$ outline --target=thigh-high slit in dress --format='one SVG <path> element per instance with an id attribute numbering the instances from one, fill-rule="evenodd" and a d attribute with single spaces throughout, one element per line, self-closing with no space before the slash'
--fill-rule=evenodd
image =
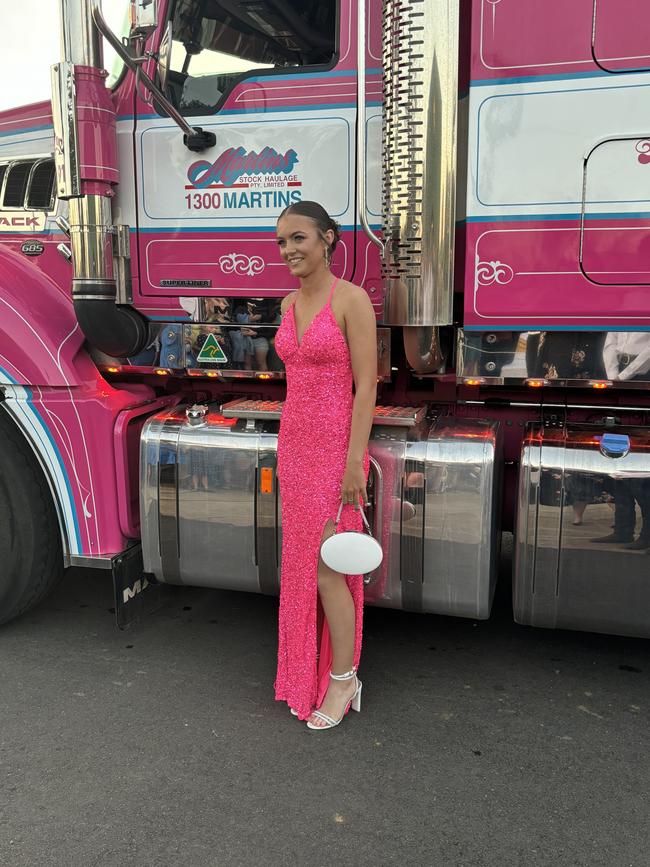
<path id="1" fill-rule="evenodd" d="M 310 323 L 299 344 L 293 305 L 289 307 L 276 335 L 275 348 L 286 367 L 287 392 L 281 419 L 278 446 L 278 473 L 282 506 L 282 548 L 278 656 L 275 697 L 286 702 L 304 720 L 321 704 L 328 686 L 332 657 L 329 632 L 325 618 L 318 648 L 317 619 L 318 588 L 317 577 L 321 538 L 328 521 L 335 519 L 338 510 L 350 436 L 353 400 L 353 379 L 349 348 L 331 309 L 334 281 L 327 302 Z M 363 602 L 363 575 L 347 575 L 346 580 L 355 606 L 355 632 L 354 665 L 358 667 L 361 650 Z M 361 517 L 352 506 L 345 506 L 341 517 L 340 530 L 361 530 Z M 368 472 L 368 454 L 364 457 L 364 470 Z"/>

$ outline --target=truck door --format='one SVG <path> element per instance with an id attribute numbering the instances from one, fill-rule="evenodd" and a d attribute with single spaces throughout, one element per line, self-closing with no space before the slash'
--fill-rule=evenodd
<path id="1" fill-rule="evenodd" d="M 595 4 L 592 46 L 594 61 L 610 76 L 612 103 L 606 114 L 609 120 L 607 133 L 594 142 L 585 158 L 582 207 L 583 215 L 580 246 L 582 271 L 591 282 L 598 285 L 626 287 L 625 305 L 619 305 L 627 313 L 643 314 L 647 309 L 647 287 L 650 283 L 650 267 L 647 262 L 650 237 L 646 215 L 650 206 L 648 180 L 650 165 L 650 126 L 645 111 L 638 111 L 630 100 L 632 94 L 641 94 L 641 100 L 647 99 L 650 67 L 650 12 L 646 0 L 597 0 Z M 608 225 L 603 222 L 603 211 L 615 211 L 618 217 Z"/>
<path id="2" fill-rule="evenodd" d="M 173 40 L 166 93 L 191 124 L 215 133 L 216 145 L 203 153 L 189 152 L 177 127 L 151 105 L 140 102 L 135 140 L 141 286 L 143 311 L 160 316 L 177 308 L 179 295 L 249 295 L 284 294 L 290 287 L 290 276 L 280 260 L 275 243 L 275 221 L 285 206 L 302 199 L 317 199 L 343 227 L 342 240 L 334 257 L 333 270 L 346 279 L 354 277 L 356 258 L 355 166 L 356 82 L 355 4 L 350 0 L 177 0 L 169 5 Z M 378 142 L 380 124 L 373 120 L 373 145 L 366 152 L 373 162 L 377 194 L 368 200 L 377 205 L 379 186 Z M 378 74 L 374 93 L 368 92 L 367 99 L 379 105 Z"/>

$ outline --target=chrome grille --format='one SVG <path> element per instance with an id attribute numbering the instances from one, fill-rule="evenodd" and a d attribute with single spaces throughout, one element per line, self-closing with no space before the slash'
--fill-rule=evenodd
<path id="1" fill-rule="evenodd" d="M 54 205 L 54 160 L 50 157 L 33 158 L 17 160 L 0 164 L 0 208 L 9 209 L 51 210 Z"/>
<path id="2" fill-rule="evenodd" d="M 20 208 L 24 205 L 27 188 L 27 183 L 30 172 L 33 166 L 33 162 L 23 162 L 11 165 L 7 174 L 2 205 L 5 207 Z"/>

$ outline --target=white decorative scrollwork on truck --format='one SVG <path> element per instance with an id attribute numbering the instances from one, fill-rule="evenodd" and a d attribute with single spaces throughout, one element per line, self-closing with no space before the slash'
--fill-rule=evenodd
<path id="1" fill-rule="evenodd" d="M 219 259 L 219 266 L 224 274 L 236 274 L 240 276 L 255 276 L 263 272 L 265 268 L 265 262 L 261 257 L 256 255 L 250 256 L 240 253 L 231 253 L 223 255 Z"/>
<path id="2" fill-rule="evenodd" d="M 509 283 L 514 278 L 514 271 L 510 265 L 497 261 L 481 261 L 477 262 L 476 273 L 476 283 L 480 286 L 488 286 L 496 283 L 502 285 Z"/>

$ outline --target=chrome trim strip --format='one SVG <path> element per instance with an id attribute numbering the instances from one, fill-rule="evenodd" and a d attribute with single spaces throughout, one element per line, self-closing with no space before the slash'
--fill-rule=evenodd
<path id="1" fill-rule="evenodd" d="M 180 572 L 180 546 L 178 516 L 178 446 L 181 429 L 180 425 L 164 425 L 160 431 L 159 440 L 158 485 L 158 535 L 163 581 L 174 584 L 182 584 Z"/>
<path id="2" fill-rule="evenodd" d="M 423 478 L 423 494 L 421 508 L 416 508 L 414 517 L 405 525 L 403 518 L 403 511 L 400 512 L 400 577 L 402 593 L 402 609 L 417 612 L 423 612 L 424 551 L 425 533 L 426 468 L 426 455 L 427 445 L 426 441 L 406 442 L 404 469 L 401 486 L 401 504 L 405 501 L 406 483 L 411 473 L 421 473 Z"/>
<path id="3" fill-rule="evenodd" d="M 105 570 L 111 570 L 113 567 L 114 558 L 118 557 L 130 550 L 137 542 L 122 551 L 116 552 L 112 554 L 105 554 L 93 556 L 91 555 L 71 555 L 69 558 L 69 566 L 81 568 L 91 568 Z"/>
<path id="4" fill-rule="evenodd" d="M 255 475 L 255 555 L 258 572 L 260 591 L 268 595 L 279 595 L 279 578 L 276 517 L 276 506 L 278 481 L 276 467 L 277 434 L 260 433 L 259 439 L 257 471 Z M 273 489 L 271 493 L 261 493 L 263 469 L 271 470 Z"/>
<path id="5" fill-rule="evenodd" d="M 130 243 L 130 226 L 123 224 L 114 226 L 113 244 L 114 252 L 114 262 L 116 285 L 116 304 L 130 304 L 133 300 Z"/>
<path id="6" fill-rule="evenodd" d="M 379 462 L 374 457 L 369 456 L 370 471 L 374 474 L 374 501 L 372 502 L 373 518 L 373 527 L 372 534 L 381 544 L 384 518 L 383 511 L 384 487 L 384 478 L 383 471 Z M 364 577 L 364 584 L 368 586 L 378 579 L 382 572 L 381 563 L 378 568 Z M 384 550 L 384 557 L 388 557 L 388 552 Z"/>
<path id="7" fill-rule="evenodd" d="M 57 198 L 73 198 L 81 195 L 81 181 L 76 120 L 76 92 L 73 64 L 66 59 L 51 67 L 52 111 L 54 139 L 55 179 Z"/>

